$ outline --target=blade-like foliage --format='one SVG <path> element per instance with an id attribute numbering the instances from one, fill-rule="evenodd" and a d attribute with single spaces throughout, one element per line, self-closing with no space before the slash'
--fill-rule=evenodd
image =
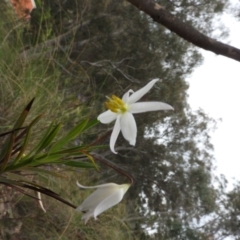
<path id="1" fill-rule="evenodd" d="M 19 181 L 8 179 L 0 178 L 0 183 L 14 188 L 26 195 L 39 200 L 39 199 L 25 192 L 22 188 L 25 188 L 33 190 L 37 192 L 40 192 L 61 202 L 67 205 L 73 207 L 71 208 L 75 208 L 77 207 L 59 196 L 60 195 L 56 193 L 51 190 L 40 185 L 32 182 L 26 181 Z"/>
<path id="2" fill-rule="evenodd" d="M 30 124 L 28 128 L 27 126 L 27 129 L 24 141 L 22 146 L 20 150 L 18 155 L 14 161 L 14 163 L 16 162 L 22 157 L 24 153 L 27 148 L 31 132 L 32 128 L 34 125 L 35 124 L 39 121 L 42 116 L 41 114 L 40 116 L 36 117 Z"/>
<path id="3" fill-rule="evenodd" d="M 85 120 L 81 122 L 76 126 L 69 132 L 68 133 L 68 134 L 59 140 L 51 147 L 50 152 L 53 152 L 58 151 L 71 140 L 75 138 L 83 131 L 85 126 L 87 125 L 88 121 L 89 120 Z"/>
<path id="4" fill-rule="evenodd" d="M 13 145 L 14 147 L 14 143 L 16 136 L 16 131 L 13 131 L 10 135 L 3 147 L 2 146 L 0 157 L 0 171 L 3 171 L 7 164 L 10 159 L 12 151 Z M 13 130 L 21 128 L 31 108 L 34 101 L 34 97 L 27 105 L 22 112 L 14 125 Z"/>
<path id="5" fill-rule="evenodd" d="M 68 170 L 72 168 L 98 168 L 94 161 L 94 159 L 90 153 L 90 151 L 104 147 L 102 146 L 95 146 L 85 144 L 78 146 L 74 146 L 71 142 L 84 131 L 89 129 L 97 124 L 98 120 L 95 119 L 90 121 L 86 119 L 82 121 L 74 127 L 62 137 L 58 137 L 62 124 L 52 122 L 43 132 L 41 138 L 32 131 L 36 129 L 36 125 L 43 115 L 40 115 L 33 119 L 27 126 L 23 127 L 34 100 L 33 98 L 24 109 L 17 120 L 12 130 L 1 134 L 0 137 L 7 137 L 5 142 L 0 149 L 0 183 L 9 186 L 26 195 L 35 199 L 39 200 L 38 198 L 28 193 L 24 189 L 30 189 L 34 191 L 42 193 L 57 200 L 62 202 L 67 205 L 75 208 L 75 206 L 62 198 L 56 193 L 36 182 L 29 180 L 28 175 L 35 176 L 45 176 L 64 177 L 63 175 L 40 167 L 40 166 L 49 165 L 62 165 L 62 170 Z M 89 159 L 91 162 L 85 161 Z"/>

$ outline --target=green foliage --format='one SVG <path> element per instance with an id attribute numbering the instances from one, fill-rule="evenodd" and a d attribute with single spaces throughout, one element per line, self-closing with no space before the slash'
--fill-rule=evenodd
<path id="1" fill-rule="evenodd" d="M 97 124 L 97 120 L 90 121 L 86 120 L 80 123 L 72 129 L 63 137 L 57 140 L 54 139 L 60 130 L 61 125 L 51 123 L 37 145 L 31 150 L 29 147 L 29 140 L 32 136 L 30 135 L 33 127 L 43 115 L 37 117 L 27 126 L 23 126 L 33 103 L 34 99 L 32 99 L 24 109 L 14 125 L 12 131 L 0 135 L 3 136 L 9 135 L 6 139 L 1 148 L 0 155 L 0 183 L 14 188 L 28 196 L 35 198 L 22 190 L 24 188 L 35 190 L 36 192 L 43 193 L 64 203 L 75 208 L 75 206 L 62 199 L 59 195 L 44 187 L 40 184 L 36 184 L 34 181 L 30 181 L 24 177 L 25 173 L 30 171 L 36 167 L 47 165 L 61 164 L 63 169 L 67 167 L 80 168 L 93 168 L 97 166 L 89 153 L 91 146 L 89 145 L 73 147 L 68 146 L 70 142 L 78 136 L 85 130 Z M 51 176 L 55 175 L 48 171 L 40 171 L 41 174 L 45 174 Z M 14 173 L 23 176 L 20 180 L 16 180 Z M 92 164 L 84 161 L 87 156 L 92 162 Z M 40 173 L 36 169 L 33 174 Z"/>
<path id="2" fill-rule="evenodd" d="M 68 166 L 89 167 L 94 167 L 93 165 L 82 162 L 77 164 L 70 160 L 74 157 L 76 158 L 80 158 L 86 154 L 88 150 L 89 146 L 81 146 L 66 148 L 65 146 L 71 141 L 81 134 L 85 130 L 93 126 L 99 122 L 96 120 L 89 122 L 85 120 L 81 122 L 68 132 L 65 136 L 60 139 L 56 140 L 54 139 L 60 130 L 61 124 L 55 124 L 51 123 L 47 130 L 42 137 L 39 142 L 33 150 L 29 149 L 28 145 L 30 137 L 30 133 L 32 128 L 38 121 L 42 117 L 41 115 L 37 117 L 17 135 L 16 133 L 18 129 L 22 128 L 23 125 L 31 107 L 34 99 L 26 106 L 26 107 L 16 122 L 8 138 L 2 148 L 1 155 L 0 163 L 2 173 L 15 170 L 20 170 L 25 167 L 32 166 L 30 167 L 40 166 L 45 164 L 49 164 L 60 163 L 64 165 L 66 162 Z M 14 157 L 15 153 L 18 156 Z"/>

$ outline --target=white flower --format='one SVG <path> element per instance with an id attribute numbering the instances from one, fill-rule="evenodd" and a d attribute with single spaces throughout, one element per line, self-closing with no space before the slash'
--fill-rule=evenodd
<path id="1" fill-rule="evenodd" d="M 87 212 L 83 215 L 82 219 L 85 220 L 85 224 L 86 224 L 90 217 L 94 217 L 96 221 L 98 215 L 119 203 L 130 186 L 130 184 L 123 184 L 119 185 L 114 183 L 109 183 L 90 187 L 84 186 L 80 184 L 77 182 L 78 187 L 85 189 L 93 189 L 97 188 L 97 190 L 95 191 L 83 201 L 83 202 L 76 210 L 76 211 L 80 211 Z"/>
<path id="2" fill-rule="evenodd" d="M 163 110 L 173 110 L 173 107 L 165 103 L 159 102 L 141 102 L 135 103 L 148 92 L 159 79 L 155 79 L 150 81 L 146 86 L 135 92 L 132 90 L 130 90 L 123 95 L 122 99 L 121 99 L 114 95 L 110 98 L 108 102 L 106 102 L 106 106 L 109 110 L 106 111 L 98 116 L 98 120 L 103 124 L 107 124 L 115 120 L 116 120 L 111 136 L 110 141 L 110 148 L 112 152 L 117 153 L 114 149 L 115 144 L 121 129 L 123 136 L 129 143 L 131 145 L 135 146 L 137 133 L 137 128 L 135 120 L 133 116 L 134 113 L 140 113 L 152 111 Z"/>

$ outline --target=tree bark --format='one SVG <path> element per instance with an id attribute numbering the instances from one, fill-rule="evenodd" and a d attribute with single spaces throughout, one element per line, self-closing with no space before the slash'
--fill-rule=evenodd
<path id="1" fill-rule="evenodd" d="M 172 14 L 167 11 L 161 6 L 153 0 L 126 0 L 129 2 L 140 10 L 144 12 L 152 18 L 156 22 L 161 24 L 182 38 L 191 43 L 201 48 L 212 52 L 235 60 L 240 62 L 240 49 L 234 47 L 216 40 L 205 35 L 200 32 L 189 24 L 178 19 Z"/>

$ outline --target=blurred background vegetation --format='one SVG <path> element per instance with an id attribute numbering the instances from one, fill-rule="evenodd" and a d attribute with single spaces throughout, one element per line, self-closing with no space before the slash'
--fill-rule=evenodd
<path id="1" fill-rule="evenodd" d="M 0 215 L 0 234 L 2 239 L 187 239 L 224 239 L 227 235 L 240 240 L 240 184 L 236 184 L 235 189 L 227 193 L 225 177 L 217 178 L 213 172 L 215 166 L 214 151 L 211 141 L 211 131 L 215 131 L 217 122 L 201 110 L 193 112 L 189 106 L 187 96 L 188 84 L 185 80 L 202 61 L 202 57 L 196 48 L 156 23 L 125 1 L 59 0 L 36 0 L 37 8 L 33 12 L 29 22 L 17 19 L 9 5 L 2 1 L 0 10 L 0 132 L 9 131 L 23 108 L 32 98 L 37 97 L 29 116 L 35 116 L 44 112 L 44 117 L 33 131 L 36 137 L 54 120 L 63 123 L 65 132 L 85 118 L 96 118 L 104 109 L 105 96 L 114 94 L 120 96 L 128 89 L 136 90 L 154 78 L 160 78 L 160 82 L 144 97 L 142 101 L 153 100 L 162 101 L 172 105 L 175 109 L 174 113 L 155 112 L 137 115 L 138 135 L 136 147 L 132 148 L 120 137 L 117 142 L 116 148 L 118 155 L 112 154 L 108 148 L 96 151 L 104 160 L 115 164 L 131 174 L 135 181 L 122 203 L 101 215 L 98 221 L 91 220 L 86 227 L 81 220 L 81 215 L 61 203 L 43 196 L 43 203 L 48 213 L 43 213 L 36 201 L 20 194 L 7 187 L 0 188 L 0 209 L 5 208 Z M 64 171 L 65 179 L 39 179 L 48 186 L 78 206 L 89 193 L 78 189 L 75 184 L 76 180 L 85 185 L 94 185 L 107 182 L 123 183 L 126 179 L 102 165 L 100 171 L 92 170 Z M 172 1 L 164 0 L 160 3 L 181 19 L 188 22 L 203 32 L 208 34 L 213 31 L 216 18 L 228 7 L 228 1 L 223 0 L 205 1 Z M 110 129 L 112 125 L 99 125 L 76 140 L 76 144 L 89 143 Z M 63 172 L 59 167 L 55 172 Z"/>

